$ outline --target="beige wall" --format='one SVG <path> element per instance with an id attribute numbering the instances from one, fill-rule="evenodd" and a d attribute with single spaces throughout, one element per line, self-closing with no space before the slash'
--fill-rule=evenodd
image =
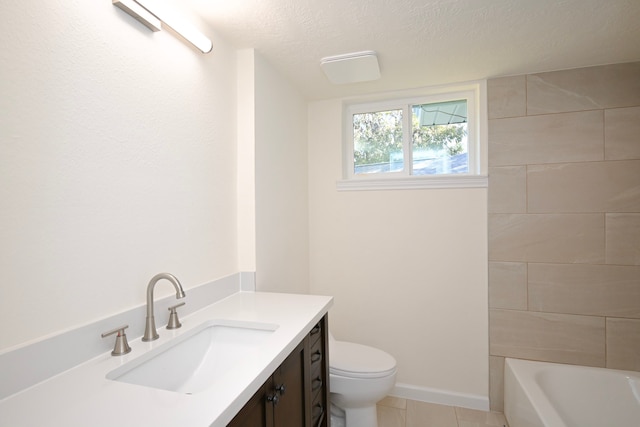
<path id="1" fill-rule="evenodd" d="M 276 69 L 256 52 L 254 59 L 255 63 L 255 148 L 256 268 L 256 286 L 259 291 L 267 291 L 297 293 L 309 293 L 307 171 L 307 102 Z"/>
<path id="2" fill-rule="evenodd" d="M 493 79 L 488 82 L 489 136 L 489 272 L 491 409 L 502 410 L 502 371 L 505 357 L 510 357 L 640 371 L 640 62 Z"/>
<path id="3" fill-rule="evenodd" d="M 235 51 L 214 35 L 214 54 L 202 55 L 165 30 L 154 34 L 110 2 L 46 2 L 30 0 L 18 2 L 0 2 L 0 112 L 0 268 L 3 277 L 0 286 L 0 350 L 143 305 L 147 283 L 154 274 L 166 270 L 176 275 L 187 289 L 237 272 L 235 102 L 236 74 Z M 171 286 L 160 285 L 157 297 L 171 294 Z"/>
<path id="4" fill-rule="evenodd" d="M 99 319 L 144 304 L 147 281 L 155 274 L 165 270 L 177 275 L 186 289 L 241 271 L 257 270 L 257 286 L 262 290 L 308 293 L 306 102 L 296 90 L 253 50 L 235 51 L 193 16 L 193 20 L 214 40 L 214 53 L 203 56 L 167 31 L 153 33 L 111 3 L 77 2 L 46 5 L 27 0 L 18 4 L 0 2 L 0 38 L 8 41 L 0 53 L 0 227 L 0 266 L 5 277 L 0 288 L 0 322 L 6 326 L 0 335 L 0 350 Z M 158 286 L 157 297 L 169 295 L 173 288 Z"/>
<path id="5" fill-rule="evenodd" d="M 237 132 L 236 146 L 237 150 L 237 230 L 238 266 L 240 271 L 255 272 L 256 268 L 256 217 L 255 194 L 256 181 L 255 176 L 255 145 L 256 141 L 255 120 L 255 59 L 256 53 L 254 49 L 242 49 L 237 51 L 236 57 L 237 67 L 237 94 L 236 117 L 243 117 L 236 122 Z"/>
<path id="6" fill-rule="evenodd" d="M 238 52 L 238 179 L 238 255 L 241 271 L 256 271 L 256 288 L 260 291 L 309 293 L 308 227 L 306 118 L 307 103 L 297 90 L 285 79 L 254 49 L 243 49 Z"/>
<path id="7" fill-rule="evenodd" d="M 486 188 L 365 191 L 336 191 L 336 182 L 342 175 L 342 99 L 310 102 L 308 115 L 309 139 L 309 212 L 311 293 L 334 295 L 335 303 L 330 315 L 331 328 L 336 338 L 376 346 L 392 354 L 398 361 L 398 382 L 417 392 L 417 396 L 452 395 L 472 396 L 478 402 L 486 401 L 488 394 L 486 207 Z"/>

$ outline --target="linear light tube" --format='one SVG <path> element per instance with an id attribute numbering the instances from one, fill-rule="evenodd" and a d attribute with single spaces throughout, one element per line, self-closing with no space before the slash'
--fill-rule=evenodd
<path id="1" fill-rule="evenodd" d="M 160 31 L 163 24 L 182 38 L 190 43 L 203 53 L 207 53 L 211 52 L 213 46 L 212 41 L 199 31 L 187 21 L 175 16 L 170 10 L 152 11 L 138 0 L 112 0 L 113 4 L 129 14 L 148 28 L 153 31 Z"/>
<path id="2" fill-rule="evenodd" d="M 161 21 L 163 25 L 168 27 L 198 49 L 203 53 L 207 53 L 211 52 L 213 46 L 211 41 L 191 24 L 178 16 L 172 11 L 159 5 L 155 6 L 153 11 L 142 4 L 141 0 L 133 0 L 139 5 L 148 11 Z"/>
<path id="3" fill-rule="evenodd" d="M 161 30 L 161 23 L 159 19 L 138 3 L 132 0 L 112 0 L 113 4 L 133 17 L 152 31 L 156 32 Z"/>
<path id="4" fill-rule="evenodd" d="M 193 25 L 179 18 L 172 16 L 170 17 L 162 17 L 161 22 L 183 38 L 194 46 L 203 53 L 207 53 L 211 52 L 213 46 L 212 41 L 195 28 Z"/>

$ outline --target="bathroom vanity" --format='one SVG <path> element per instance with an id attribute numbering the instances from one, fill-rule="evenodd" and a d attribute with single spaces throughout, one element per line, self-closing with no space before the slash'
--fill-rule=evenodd
<path id="1" fill-rule="evenodd" d="M 328 403 L 329 399 L 328 379 L 329 371 L 327 355 L 328 351 L 327 320 L 326 316 L 311 329 L 308 334 L 260 388 L 230 423 L 228 427 L 328 427 L 329 421 Z"/>
<path id="2" fill-rule="evenodd" d="M 148 426 L 185 427 L 261 426 L 324 427 L 329 426 L 328 401 L 328 372 L 327 313 L 332 303 L 332 297 L 254 292 L 237 292 L 181 319 L 183 327 L 172 330 L 158 327 L 159 339 L 145 343 L 138 337 L 130 337 L 131 352 L 121 356 L 113 356 L 107 352 L 39 383 L 0 400 L 0 425 L 15 427 L 27 426 L 106 427 L 143 427 Z M 25 360 L 18 369 L 29 370 L 31 361 Z"/>

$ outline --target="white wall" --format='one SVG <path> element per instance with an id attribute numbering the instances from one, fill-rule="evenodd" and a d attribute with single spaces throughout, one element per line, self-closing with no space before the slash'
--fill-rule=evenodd
<path id="1" fill-rule="evenodd" d="M 146 284 L 160 270 L 175 273 L 186 289 L 237 272 L 236 223 L 235 52 L 214 36 L 214 53 L 204 56 L 165 31 L 154 34 L 107 1 L 45 1 L 0 2 L 0 142 L 0 325 L 0 350 L 144 303 Z M 170 285 L 159 285 L 158 296 L 171 293 Z"/>
<path id="2" fill-rule="evenodd" d="M 255 174 L 256 240 L 256 286 L 258 290 L 265 291 L 308 293 L 309 289 L 307 166 L 307 102 L 276 69 L 257 53 L 254 58 L 255 64 Z"/>
<path id="3" fill-rule="evenodd" d="M 363 191 L 337 192 L 335 182 L 341 178 L 342 99 L 312 102 L 308 111 L 309 165 L 310 293 L 333 295 L 336 300 L 330 316 L 332 330 L 337 339 L 354 341 L 379 347 L 394 355 L 398 362 L 398 382 L 422 389 L 436 389 L 445 394 L 469 394 L 485 400 L 488 395 L 486 189 Z"/>
<path id="4" fill-rule="evenodd" d="M 376 345 L 394 354 L 399 362 L 399 382 L 474 394 L 486 394 L 487 373 L 486 280 L 486 190 L 438 190 L 336 193 L 335 182 L 340 176 L 340 100 L 307 103 L 274 68 L 253 51 L 236 53 L 209 31 L 214 40 L 214 52 L 208 56 L 197 53 L 167 32 L 152 33 L 108 2 L 29 1 L 0 3 L 0 41 L 0 158 L 0 267 L 3 272 L 0 302 L 0 350 L 143 304 L 147 281 L 158 271 L 172 271 L 189 288 L 255 265 L 259 290 L 324 293 L 337 296 L 331 315 L 333 332 L 339 337 Z M 236 134 L 246 130 L 236 116 L 236 89 L 248 77 L 256 86 L 239 97 L 254 103 L 255 127 L 239 138 L 244 146 L 236 146 Z M 255 232 L 239 237 L 252 214 L 238 218 L 237 211 L 245 206 L 236 193 L 255 191 Z M 255 161 L 255 184 L 238 182 L 237 155 L 243 168 Z M 158 286 L 158 296 L 171 294 L 170 286 Z M 371 228 L 387 231 L 372 238 Z M 237 82 L 236 66 L 242 68 Z"/>
<path id="5" fill-rule="evenodd" d="M 236 122 L 237 130 L 237 193 L 238 203 L 237 207 L 238 217 L 237 229 L 238 243 L 238 261 L 240 271 L 252 272 L 256 270 L 256 208 L 255 197 L 256 185 L 255 180 L 255 154 L 256 132 L 255 119 L 256 115 L 255 104 L 255 49 L 242 49 L 237 52 L 237 97 L 236 116 L 241 119 Z"/>

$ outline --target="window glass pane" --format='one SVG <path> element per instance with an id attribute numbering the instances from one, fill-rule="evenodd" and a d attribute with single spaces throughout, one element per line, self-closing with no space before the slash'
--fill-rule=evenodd
<path id="1" fill-rule="evenodd" d="M 355 114 L 353 116 L 354 156 L 354 174 L 360 174 L 394 172 L 403 170 L 403 152 L 402 109 L 395 110 Z"/>
<path id="2" fill-rule="evenodd" d="M 462 100 L 454 101 L 416 105 L 412 105 L 412 174 L 418 175 L 468 173 L 468 147 L 467 100 Z"/>

